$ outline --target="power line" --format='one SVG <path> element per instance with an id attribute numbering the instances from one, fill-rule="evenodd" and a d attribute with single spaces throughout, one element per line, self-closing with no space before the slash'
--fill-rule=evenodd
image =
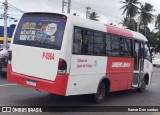
<path id="1" fill-rule="evenodd" d="M 21 11 L 14 9 L 10 7 L 9 8 L 8 7 L 9 11 L 18 12 L 19 13 L 23 13 Z"/>
<path id="2" fill-rule="evenodd" d="M 101 15 L 105 16 L 109 19 L 112 20 L 113 19 L 117 22 L 116 20 L 119 20 L 120 17 L 115 16 L 111 14 L 109 14 L 105 15 L 107 14 L 103 12 L 98 8 L 96 8 L 98 7 L 92 4 L 89 5 L 92 9 L 92 11 L 96 12 Z M 80 6 L 87 8 L 85 7 L 89 6 L 84 4 L 76 0 L 71 0 L 74 2 L 80 5 L 82 5 Z"/>
<path id="3" fill-rule="evenodd" d="M 18 8 L 9 3 L 8 3 L 11 7 L 12 8 L 22 13 L 26 13 L 25 12 Z"/>
<path id="4" fill-rule="evenodd" d="M 10 12 L 23 13 L 25 12 L 20 9 L 7 2 L 6 3 L 7 0 L 3 3 L 4 5 L 0 5 L 1 6 L 3 6 L 3 10 L 4 8 L 8 8 L 6 9 L 10 11 Z M 15 22 L 19 19 L 15 18 L 15 16 L 19 16 L 21 15 L 12 14 L 8 14 L 8 13 L 7 11 L 6 18 L 7 19 L 9 19 L 10 21 L 13 20 Z M 5 15 L 4 14 L 0 14 L 0 18 L 3 19 L 5 19 Z M 2 3 L 1 1 L 0 3 Z"/>

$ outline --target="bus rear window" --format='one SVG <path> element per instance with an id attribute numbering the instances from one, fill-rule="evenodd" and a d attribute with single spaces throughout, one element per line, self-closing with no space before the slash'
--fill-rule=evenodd
<path id="1" fill-rule="evenodd" d="M 13 43 L 16 44 L 29 46 L 45 48 L 52 49 L 60 50 L 61 48 L 64 31 L 66 23 L 66 17 L 62 15 L 48 14 L 37 14 L 31 13 L 33 14 L 24 14 L 20 21 L 15 34 Z"/>

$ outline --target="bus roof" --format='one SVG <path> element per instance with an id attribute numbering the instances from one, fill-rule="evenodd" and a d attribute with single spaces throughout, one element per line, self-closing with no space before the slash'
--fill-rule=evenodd
<path id="1" fill-rule="evenodd" d="M 122 36 L 132 38 L 143 41 L 146 41 L 144 42 L 148 41 L 146 37 L 140 33 L 127 29 L 121 27 L 117 27 L 112 25 L 104 24 L 97 21 L 94 21 L 89 19 L 85 19 L 74 16 L 67 14 L 65 14 L 66 16 L 72 20 L 72 22 L 75 26 L 82 27 L 95 30 L 104 32 L 113 34 Z"/>
<path id="2" fill-rule="evenodd" d="M 122 36 L 130 38 L 133 38 L 138 40 L 145 41 L 145 42 L 148 41 L 146 37 L 140 33 L 133 31 L 132 31 L 128 29 L 118 27 L 106 24 L 101 23 L 97 21 L 89 20 L 91 19 L 86 19 L 71 15 L 72 14 L 61 13 L 45 12 L 28 12 L 31 13 L 40 13 L 44 14 L 42 13 L 54 14 L 58 14 L 62 15 L 67 16 L 68 20 L 69 18 L 68 22 L 69 22 L 75 26 L 76 26 L 89 29 L 100 31 L 108 33 Z"/>

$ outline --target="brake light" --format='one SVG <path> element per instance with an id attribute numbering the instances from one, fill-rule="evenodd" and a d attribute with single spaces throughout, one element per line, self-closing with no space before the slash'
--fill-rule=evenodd
<path id="1" fill-rule="evenodd" d="M 65 60 L 60 58 L 59 60 L 58 69 L 58 74 L 65 74 L 67 70 L 67 64 Z"/>
<path id="2" fill-rule="evenodd" d="M 12 51 L 11 50 L 7 52 L 9 53 L 8 61 L 9 63 L 12 59 Z"/>

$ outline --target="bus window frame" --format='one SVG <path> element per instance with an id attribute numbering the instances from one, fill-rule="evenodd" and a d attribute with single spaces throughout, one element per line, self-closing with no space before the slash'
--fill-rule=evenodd
<path id="1" fill-rule="evenodd" d="M 144 60 L 145 59 L 149 61 L 152 63 L 152 58 L 151 53 L 150 46 L 149 42 L 144 42 L 144 54 L 143 52 L 144 56 Z M 145 45 L 147 45 L 149 52 L 150 56 L 146 57 L 145 52 Z"/>
<path id="2" fill-rule="evenodd" d="M 96 30 L 90 29 L 91 28 L 86 28 L 78 26 L 73 25 L 75 26 L 73 26 L 73 30 L 72 33 L 73 31 L 72 42 L 72 51 L 71 51 L 73 55 L 83 55 L 94 56 L 98 56 L 113 57 L 119 57 L 128 58 L 132 58 L 134 57 L 134 53 L 133 51 L 134 47 L 133 43 L 134 45 L 134 39 L 136 38 L 132 38 L 128 37 L 115 34 L 104 32 Z M 98 32 L 102 34 L 103 39 L 104 43 L 104 45 L 103 43 L 104 47 L 103 49 L 105 53 L 104 54 L 104 55 L 87 54 L 83 52 L 84 50 L 84 43 L 82 42 L 82 52 L 80 53 L 73 53 L 73 46 L 75 33 L 75 29 L 81 29 L 82 31 L 82 41 L 84 40 L 85 31 L 87 31 L 87 30 L 92 32 L 95 33 L 93 32 Z M 129 39 L 131 42 L 131 56 L 128 56 L 120 55 L 121 49 L 120 50 L 121 42 L 120 38 L 127 39 Z M 113 41 L 111 36 L 117 36 L 119 39 L 119 48 L 118 52 L 119 50 L 119 55 L 117 56 L 113 56 L 112 53 L 112 43 Z M 108 54 L 105 52 L 109 50 L 106 50 L 106 38 L 105 40 L 106 36 L 105 38 L 106 35 L 110 36 L 111 42 L 111 55 L 106 55 Z M 94 49 L 94 46 L 93 47 Z"/>

